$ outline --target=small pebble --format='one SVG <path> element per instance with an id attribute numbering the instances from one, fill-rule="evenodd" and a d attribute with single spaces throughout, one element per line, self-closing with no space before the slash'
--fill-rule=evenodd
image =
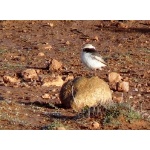
<path id="1" fill-rule="evenodd" d="M 96 37 L 95 35 L 94 40 L 99 41 L 99 39 L 97 35 Z"/>
<path id="2" fill-rule="evenodd" d="M 53 99 L 54 99 L 57 97 L 55 96 L 50 97 Z"/>
<path id="3" fill-rule="evenodd" d="M 100 124 L 98 122 L 94 121 L 94 123 L 93 121 L 91 125 L 92 129 L 96 129 L 100 128 Z"/>
<path id="4" fill-rule="evenodd" d="M 133 96 L 129 96 L 129 99 L 133 99 Z"/>
<path id="5" fill-rule="evenodd" d="M 47 94 L 42 95 L 42 98 L 45 99 L 50 99 L 50 95 L 46 93 Z"/>
<path id="6" fill-rule="evenodd" d="M 138 90 L 138 88 L 136 88 L 133 90 L 137 92 Z"/>
<path id="7" fill-rule="evenodd" d="M 68 41 L 67 40 L 66 45 L 70 45 L 70 42 Z"/>
<path id="8" fill-rule="evenodd" d="M 55 25 L 52 23 L 48 23 L 49 26 L 52 27 Z"/>
<path id="9" fill-rule="evenodd" d="M 118 91 L 128 92 L 129 90 L 129 82 L 123 81 L 124 82 L 120 82 L 118 86 Z"/>
<path id="10" fill-rule="evenodd" d="M 52 89 L 52 92 L 56 92 L 56 89 Z"/>
<path id="11" fill-rule="evenodd" d="M 39 55 L 38 56 L 42 57 L 46 55 L 42 52 L 41 52 L 37 54 Z"/>
<path id="12" fill-rule="evenodd" d="M 122 77 L 120 76 L 121 75 L 115 72 L 111 72 L 110 74 L 109 72 L 108 79 L 110 83 L 117 83 L 121 81 Z"/>
<path id="13" fill-rule="evenodd" d="M 56 130 L 66 130 L 66 128 L 64 127 L 57 127 Z"/>

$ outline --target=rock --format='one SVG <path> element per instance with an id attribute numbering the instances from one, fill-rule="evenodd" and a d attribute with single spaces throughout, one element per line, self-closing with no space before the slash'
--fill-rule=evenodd
<path id="1" fill-rule="evenodd" d="M 43 95 L 42 94 L 42 98 L 45 99 L 50 99 L 50 95 L 46 93 Z"/>
<path id="2" fill-rule="evenodd" d="M 52 48 L 52 46 L 48 44 L 47 43 L 44 47 L 45 50 L 51 50 Z"/>
<path id="3" fill-rule="evenodd" d="M 121 75 L 115 72 L 110 72 L 112 73 L 109 73 L 108 77 L 110 88 L 113 90 L 118 90 L 118 86 L 119 82 L 123 81 L 122 80 L 122 77 L 120 76 Z"/>
<path id="4" fill-rule="evenodd" d="M 57 127 L 56 130 L 66 130 L 66 128 L 64 127 Z"/>
<path id="5" fill-rule="evenodd" d="M 30 88 L 30 87 L 27 83 L 23 82 L 19 85 L 22 87 Z"/>
<path id="6" fill-rule="evenodd" d="M 21 56 L 20 59 L 20 61 L 25 61 L 26 60 L 25 56 Z"/>
<path id="7" fill-rule="evenodd" d="M 0 86 L 3 86 L 4 84 L 3 78 L 1 76 L 0 78 Z"/>
<path id="8" fill-rule="evenodd" d="M 85 78 L 87 77 L 79 77 L 69 81 L 64 84 L 61 89 L 60 94 L 59 96 L 63 106 L 67 108 L 71 108 L 78 112 L 86 106 L 87 106 L 91 107 L 96 106 L 99 104 L 106 106 L 112 103 L 112 93 L 107 83 L 101 79 L 100 79 L 97 77 Z"/>
<path id="9" fill-rule="evenodd" d="M 126 77 L 122 80 L 128 82 L 130 80 L 128 79 L 130 78 Z"/>
<path id="10" fill-rule="evenodd" d="M 19 61 L 25 61 L 27 59 L 23 56 L 20 56 L 16 55 L 18 56 L 12 56 L 12 60 Z"/>
<path id="11" fill-rule="evenodd" d="M 70 42 L 68 41 L 66 41 L 66 45 L 70 45 Z"/>
<path id="12" fill-rule="evenodd" d="M 110 83 L 117 83 L 121 81 L 122 79 L 122 77 L 120 76 L 121 75 L 115 72 L 111 72 L 110 74 L 109 72 L 108 79 Z"/>
<path id="13" fill-rule="evenodd" d="M 116 91 L 118 88 L 118 83 L 109 83 L 110 88 L 112 91 Z"/>
<path id="14" fill-rule="evenodd" d="M 129 82 L 123 81 L 121 82 L 119 82 L 118 87 L 118 91 L 128 92 L 129 90 Z"/>
<path id="15" fill-rule="evenodd" d="M 50 25 L 48 26 L 52 27 L 55 25 L 53 23 L 47 23 L 47 25 Z"/>
<path id="16" fill-rule="evenodd" d="M 38 56 L 42 57 L 46 55 L 42 52 L 40 52 L 39 51 Z"/>
<path id="17" fill-rule="evenodd" d="M 56 71 L 60 69 L 61 67 L 62 69 L 62 63 L 56 60 L 57 59 L 52 59 L 50 62 L 49 66 L 49 70 L 52 71 Z"/>
<path id="18" fill-rule="evenodd" d="M 68 80 L 73 80 L 74 78 L 74 76 L 73 75 L 69 75 L 65 78 L 65 82 L 70 81 Z"/>
<path id="19" fill-rule="evenodd" d="M 122 28 L 128 28 L 128 26 L 124 23 L 118 22 L 116 25 L 117 27 Z"/>
<path id="20" fill-rule="evenodd" d="M 131 94 L 129 97 L 129 99 L 133 99 L 134 98 Z"/>
<path id="21" fill-rule="evenodd" d="M 62 86 L 64 82 L 65 81 L 63 81 L 61 76 L 58 76 L 52 79 L 52 77 L 48 77 L 43 79 L 42 82 L 42 86 L 47 86 L 45 87 L 54 86 Z"/>
<path id="22" fill-rule="evenodd" d="M 141 97 L 141 94 L 137 94 L 138 97 Z"/>
<path id="23" fill-rule="evenodd" d="M 123 101 L 123 93 L 118 92 L 114 92 L 113 95 L 113 101 L 117 103 L 122 103 Z"/>
<path id="24" fill-rule="evenodd" d="M 11 91 L 7 91 L 6 93 L 11 94 Z"/>
<path id="25" fill-rule="evenodd" d="M 97 35 L 96 37 L 95 35 L 94 40 L 99 41 L 99 39 Z"/>
<path id="26" fill-rule="evenodd" d="M 41 73 L 41 70 L 40 69 L 36 69 L 36 73 L 39 74 Z"/>
<path id="27" fill-rule="evenodd" d="M 3 82 L 5 83 L 16 84 L 20 83 L 20 80 L 14 77 L 9 76 L 5 75 L 4 77 L 3 75 Z"/>
<path id="28" fill-rule="evenodd" d="M 51 28 L 52 27 L 55 25 L 52 23 L 49 24 Z"/>
<path id="29" fill-rule="evenodd" d="M 37 80 L 38 78 L 38 77 L 37 73 L 35 69 L 27 69 L 23 71 L 22 70 L 21 74 L 24 80 L 27 81 Z"/>
<path id="30" fill-rule="evenodd" d="M 92 129 L 99 129 L 100 128 L 100 124 L 98 122 L 94 121 L 93 123 L 92 121 L 91 128 Z"/>
<path id="31" fill-rule="evenodd" d="M 135 88 L 134 91 L 137 92 L 139 91 L 138 88 Z"/>
<path id="32" fill-rule="evenodd" d="M 86 39 L 86 42 L 89 42 L 90 40 L 91 39 Z"/>

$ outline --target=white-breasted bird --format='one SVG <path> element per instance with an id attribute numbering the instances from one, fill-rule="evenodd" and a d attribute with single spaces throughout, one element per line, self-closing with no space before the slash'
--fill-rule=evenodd
<path id="1" fill-rule="evenodd" d="M 102 57 L 98 52 L 94 46 L 90 44 L 86 44 L 82 49 L 81 56 L 81 60 L 85 66 L 89 68 L 90 69 L 94 70 L 95 71 L 95 75 L 96 75 L 96 71 L 97 69 L 101 70 L 103 69 L 101 68 L 106 66 L 106 62 L 104 61 Z"/>

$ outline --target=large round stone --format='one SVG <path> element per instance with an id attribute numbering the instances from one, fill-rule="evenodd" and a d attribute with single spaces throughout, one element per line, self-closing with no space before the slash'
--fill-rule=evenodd
<path id="1" fill-rule="evenodd" d="M 79 111 L 86 106 L 91 107 L 99 105 L 99 104 L 105 106 L 110 104 L 113 102 L 112 99 L 112 93 L 110 89 L 108 84 L 103 80 L 97 77 L 85 78 L 87 77 L 78 77 L 80 78 L 76 78 L 73 80 L 69 81 L 62 86 L 60 93 L 60 99 L 62 103 L 63 106 L 67 108 L 72 108 L 76 111 Z"/>

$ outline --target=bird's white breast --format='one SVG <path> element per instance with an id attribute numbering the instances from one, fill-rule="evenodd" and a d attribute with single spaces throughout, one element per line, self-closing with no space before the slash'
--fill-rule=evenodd
<path id="1" fill-rule="evenodd" d="M 90 53 L 82 52 L 81 55 L 82 62 L 89 68 L 92 69 L 101 69 L 101 67 L 107 66 L 98 60 L 91 57 L 92 55 Z"/>

